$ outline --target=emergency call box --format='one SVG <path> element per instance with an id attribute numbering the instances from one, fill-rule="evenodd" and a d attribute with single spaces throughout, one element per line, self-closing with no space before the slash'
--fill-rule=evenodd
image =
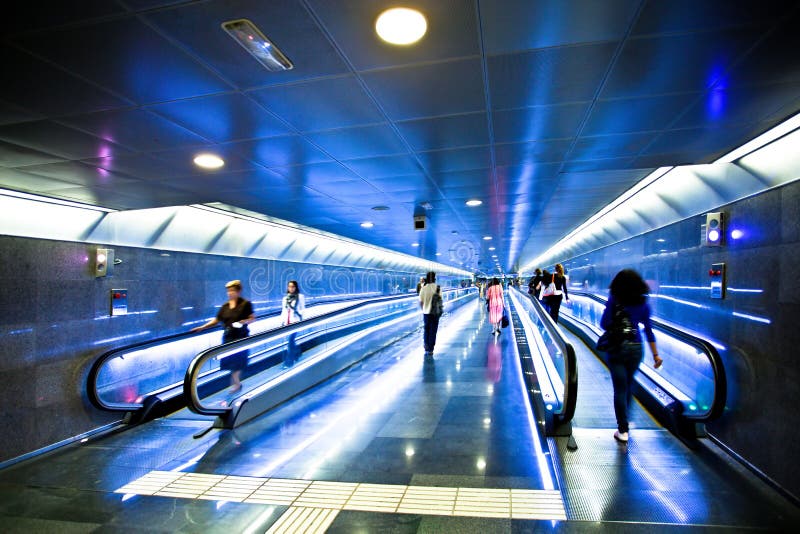
<path id="1" fill-rule="evenodd" d="M 111 316 L 127 315 L 128 305 L 127 297 L 128 298 L 127 289 L 111 289 Z"/>
<path id="2" fill-rule="evenodd" d="M 711 265 L 709 272 L 710 282 L 710 297 L 713 299 L 723 299 L 725 296 L 726 285 L 725 274 L 725 263 L 716 263 Z"/>

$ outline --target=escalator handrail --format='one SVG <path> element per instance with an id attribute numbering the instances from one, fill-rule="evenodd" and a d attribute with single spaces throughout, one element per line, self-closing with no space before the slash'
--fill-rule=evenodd
<path id="1" fill-rule="evenodd" d="M 539 301 L 531 295 L 517 288 L 520 295 L 529 299 L 533 304 L 534 308 L 541 319 L 552 339 L 559 345 L 564 356 L 565 370 L 563 400 L 563 409 L 560 414 L 555 414 L 559 422 L 563 424 L 570 422 L 573 418 L 576 410 L 577 400 L 577 386 L 578 382 L 577 369 L 577 358 L 572 344 L 568 342 L 563 334 L 558 328 L 552 318 L 544 309 Z"/>
<path id="2" fill-rule="evenodd" d="M 97 390 L 97 379 L 102 368 L 108 361 L 116 357 L 121 353 L 142 349 L 196 336 L 207 334 L 215 330 L 221 330 L 221 326 L 196 332 L 188 331 L 180 332 L 138 342 L 112 349 L 102 354 L 93 362 L 87 377 L 87 394 L 90 401 L 97 408 L 109 411 L 126 411 L 143 407 L 144 403 L 108 404 L 102 400 Z M 342 299 L 323 300 L 318 304 L 329 304 L 354 300 L 360 300 L 364 297 L 350 297 Z M 256 317 L 256 321 L 280 315 L 280 309 L 274 309 Z M 147 395 L 156 394 L 164 389 L 155 392 L 151 392 Z M 408 293 L 401 296 L 408 296 Z"/>
<path id="3" fill-rule="evenodd" d="M 398 300 L 420 298 L 417 294 L 411 294 L 397 295 L 364 301 L 353 305 L 289 325 L 280 326 L 261 333 L 204 350 L 193 359 L 187 368 L 183 384 L 183 393 L 187 401 L 187 405 L 192 412 L 202 415 L 215 416 L 220 416 L 229 412 L 231 408 L 205 408 L 197 394 L 197 383 L 200 371 L 205 363 L 220 352 L 229 351 L 233 346 L 249 344 L 260 339 L 286 334 L 294 330 L 304 329 L 313 324 L 328 320 L 338 315 L 351 312 L 359 308 L 383 302 L 389 302 Z M 443 294 L 460 291 L 474 289 L 468 288 L 443 289 Z"/>
<path id="4" fill-rule="evenodd" d="M 699 348 L 708 357 L 714 376 L 714 396 L 710 410 L 703 416 L 694 417 L 690 414 L 684 414 L 688 418 L 695 418 L 707 421 L 715 419 L 722 415 L 727 399 L 727 380 L 723 362 L 717 350 L 711 343 L 704 339 L 662 322 L 651 317 L 651 323 L 654 328 L 661 330 L 689 344 Z M 593 293 L 575 290 L 569 290 L 573 294 L 589 298 L 605 305 L 608 298 Z"/>

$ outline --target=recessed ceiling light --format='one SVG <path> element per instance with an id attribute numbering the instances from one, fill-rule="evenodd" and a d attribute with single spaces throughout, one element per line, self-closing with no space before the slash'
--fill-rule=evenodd
<path id="1" fill-rule="evenodd" d="M 277 72 L 289 70 L 293 68 L 291 61 L 250 21 L 246 19 L 239 19 L 222 23 L 222 28 L 262 65 L 269 71 L 273 72 Z"/>
<path id="2" fill-rule="evenodd" d="M 225 163 L 223 159 L 213 154 L 205 153 L 203 154 L 199 154 L 195 157 L 193 161 L 197 166 L 208 169 L 214 169 L 221 168 Z"/>
<path id="3" fill-rule="evenodd" d="M 413 247 L 417 247 L 420 245 L 417 243 L 412 243 L 411 246 Z"/>
<path id="4" fill-rule="evenodd" d="M 363 228 L 371 228 L 375 225 L 371 222 L 367 221 L 363 222 L 362 222 L 360 226 Z"/>
<path id="5" fill-rule="evenodd" d="M 485 236 L 484 235 L 483 240 L 492 240 L 492 236 Z"/>
<path id="6" fill-rule="evenodd" d="M 487 248 L 489 249 L 487 250 L 492 251 L 496 250 L 496 248 L 492 246 L 492 247 Z"/>
<path id="7" fill-rule="evenodd" d="M 443 254 L 440 252 L 435 253 L 436 256 L 440 256 Z"/>
<path id="8" fill-rule="evenodd" d="M 386 211 L 390 209 L 388 206 L 378 205 L 380 206 L 375 206 L 371 208 L 372 210 L 379 211 Z"/>
<path id="9" fill-rule="evenodd" d="M 465 204 L 470 207 L 474 207 L 482 205 L 482 201 L 477 199 L 469 199 L 471 200 L 467 200 Z"/>
<path id="10" fill-rule="evenodd" d="M 377 19 L 375 23 L 375 30 L 379 37 L 390 44 L 401 45 L 409 45 L 415 43 L 424 36 L 427 30 L 427 22 L 424 16 L 417 10 L 406 8 L 393 8 L 383 12 Z"/>

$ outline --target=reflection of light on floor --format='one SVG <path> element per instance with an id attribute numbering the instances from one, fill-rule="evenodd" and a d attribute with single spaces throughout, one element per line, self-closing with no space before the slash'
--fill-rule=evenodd
<path id="1" fill-rule="evenodd" d="M 273 515 L 275 511 L 275 507 L 271 506 L 264 510 L 241 534 L 254 534 L 257 532 L 264 532 L 264 525 L 267 521 Z"/>
<path id="2" fill-rule="evenodd" d="M 678 504 L 673 502 L 662 493 L 671 489 L 660 480 L 649 473 L 645 467 L 641 465 L 636 457 L 630 458 L 630 464 L 637 473 L 643 478 L 648 481 L 655 491 L 650 493 L 658 500 L 671 512 L 673 516 L 678 522 L 685 523 L 688 521 L 688 517 Z M 653 453 L 650 450 L 648 454 Z"/>

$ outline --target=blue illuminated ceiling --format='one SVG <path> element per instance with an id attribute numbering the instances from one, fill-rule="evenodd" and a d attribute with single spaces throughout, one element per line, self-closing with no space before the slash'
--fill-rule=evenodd
<path id="1" fill-rule="evenodd" d="M 430 31 L 418 45 L 399 48 L 380 42 L 372 28 L 377 14 L 398 2 L 369 0 L 211 0 L 205 1 L 89 0 L 80 2 L 21 3 L 1 21 L 4 83 L 0 85 L 0 186 L 121 209 L 219 202 L 293 221 L 402 252 L 487 270 L 495 253 L 506 270 L 533 258 L 658 166 L 709 162 L 800 110 L 800 15 L 796 1 L 581 0 L 415 0 L 412 4 L 427 15 Z M 249 18 L 291 59 L 294 70 L 268 73 L 220 28 L 222 21 Z M 222 171 L 201 171 L 190 161 L 199 151 L 215 151 L 227 161 Z M 426 213 L 431 221 L 428 232 L 414 232 L 411 216 Z M 483 206 L 465 207 L 468 198 L 481 198 Z"/>

